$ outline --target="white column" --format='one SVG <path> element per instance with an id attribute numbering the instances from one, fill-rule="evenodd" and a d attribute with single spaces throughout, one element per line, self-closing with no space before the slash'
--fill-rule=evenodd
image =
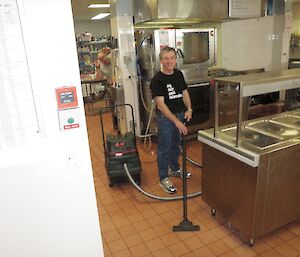
<path id="1" fill-rule="evenodd" d="M 116 78 L 120 84 L 123 89 L 124 95 L 124 103 L 132 105 L 134 109 L 134 113 L 136 125 L 136 131 L 137 135 L 140 135 L 140 120 L 138 88 L 137 83 L 136 60 L 135 46 L 133 24 L 133 19 L 132 0 L 110 0 L 111 8 L 111 26 L 112 36 L 118 39 L 118 50 L 119 48 L 118 62 L 120 77 Z M 127 127 L 131 126 L 130 122 L 131 118 L 131 115 L 128 108 L 126 115 L 126 123 Z"/>

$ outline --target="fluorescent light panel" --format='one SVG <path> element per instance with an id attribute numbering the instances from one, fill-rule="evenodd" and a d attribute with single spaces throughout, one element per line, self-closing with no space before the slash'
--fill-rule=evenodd
<path id="1" fill-rule="evenodd" d="M 90 8 L 109 8 L 110 6 L 110 4 L 91 4 L 87 7 Z"/>
<path id="2" fill-rule="evenodd" d="M 101 13 L 91 18 L 91 20 L 97 20 L 101 19 L 110 15 L 110 13 Z"/>

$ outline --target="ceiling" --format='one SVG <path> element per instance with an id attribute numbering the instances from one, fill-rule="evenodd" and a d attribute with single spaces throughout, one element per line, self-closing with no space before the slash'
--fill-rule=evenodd
<path id="1" fill-rule="evenodd" d="M 88 5 L 98 3 L 96 4 L 103 3 L 109 3 L 109 0 L 71 0 L 73 12 L 74 21 L 91 21 L 90 19 L 94 16 L 100 13 L 105 12 L 110 12 L 110 8 L 99 8 L 101 9 L 88 8 Z M 101 20 L 109 19 L 110 16 L 109 16 Z"/>

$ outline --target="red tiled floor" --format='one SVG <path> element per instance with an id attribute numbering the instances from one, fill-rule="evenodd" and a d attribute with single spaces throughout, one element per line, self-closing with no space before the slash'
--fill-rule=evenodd
<path id="1" fill-rule="evenodd" d="M 122 250 L 127 249 L 127 245 L 125 243 L 123 239 L 117 239 L 119 240 L 115 240 L 111 242 L 109 242 L 107 243 L 110 250 L 112 254 L 113 254 Z"/>
<path id="2" fill-rule="evenodd" d="M 279 252 L 282 256 L 287 257 L 295 257 L 299 255 L 299 252 L 294 248 L 286 244 L 282 244 L 276 247 L 275 248 L 276 251 Z"/>
<path id="3" fill-rule="evenodd" d="M 299 236 L 295 238 L 288 241 L 287 242 L 288 244 L 296 249 L 300 252 L 300 238 Z"/>
<path id="4" fill-rule="evenodd" d="M 262 237 L 262 238 L 266 243 L 272 247 L 275 247 L 283 243 L 283 239 L 282 241 L 276 234 L 272 233 L 268 233 L 268 234 Z"/>
<path id="5" fill-rule="evenodd" d="M 118 230 L 122 236 L 124 238 L 128 236 L 136 233 L 135 229 L 130 225 L 126 225 L 126 226 L 118 228 Z"/>
<path id="6" fill-rule="evenodd" d="M 194 251 L 193 252 L 194 255 L 196 256 L 215 257 L 216 255 L 206 246 L 203 247 L 198 249 Z"/>
<path id="7" fill-rule="evenodd" d="M 262 240 L 259 240 L 259 241 L 255 243 L 255 244 L 252 248 L 256 253 L 261 254 L 271 249 L 271 246 L 270 246 Z"/>
<path id="8" fill-rule="evenodd" d="M 147 247 L 145 243 L 143 243 L 138 245 L 137 245 L 133 247 L 130 247 L 129 249 L 132 255 L 136 257 L 142 257 L 147 255 L 151 252 L 150 251 Z"/>
<path id="9" fill-rule="evenodd" d="M 197 236 L 193 236 L 193 237 L 188 238 L 183 241 L 185 245 L 189 248 L 190 251 L 193 251 L 200 248 L 204 246 L 204 244 L 202 240 L 198 237 Z"/>
<path id="10" fill-rule="evenodd" d="M 233 251 L 231 250 L 221 255 L 218 256 L 222 257 L 238 257 L 238 255 Z"/>
<path id="11" fill-rule="evenodd" d="M 225 244 L 225 243 L 220 240 L 218 240 L 214 242 L 207 245 L 212 251 L 214 254 L 218 256 L 219 255 L 223 254 L 231 249 L 230 248 L 230 247 Z"/>
<path id="12" fill-rule="evenodd" d="M 165 248 L 166 245 L 162 241 L 160 238 L 155 238 L 153 239 L 147 240 L 146 243 L 147 247 L 152 250 L 151 251 L 151 252 L 154 251 L 155 251 Z"/>
<path id="13" fill-rule="evenodd" d="M 236 248 L 244 243 L 234 235 L 230 234 L 232 235 L 229 235 L 221 240 L 232 249 Z"/>
<path id="14" fill-rule="evenodd" d="M 246 245 L 242 245 L 232 250 L 237 254 L 237 255 L 245 257 L 252 257 L 257 256 L 257 253 L 250 247 Z"/>
<path id="15" fill-rule="evenodd" d="M 105 233 L 103 233 L 103 236 L 107 242 L 109 242 L 117 240 L 122 238 L 121 234 L 117 231 L 119 230 L 113 230 Z"/>
<path id="16" fill-rule="evenodd" d="M 292 239 L 296 237 L 297 236 L 293 233 L 284 228 L 281 228 L 276 231 L 277 237 L 281 239 L 283 241 L 287 241 Z"/>
<path id="17" fill-rule="evenodd" d="M 211 230 L 209 231 L 208 231 L 201 233 L 198 235 L 201 240 L 206 244 L 208 244 L 214 242 L 218 240 L 218 238 Z"/>
<path id="18" fill-rule="evenodd" d="M 153 216 L 155 217 L 150 217 L 148 220 L 148 222 L 152 228 L 153 227 L 158 226 L 162 224 L 163 223 L 164 223 L 163 219 L 159 216 Z"/>
<path id="19" fill-rule="evenodd" d="M 190 221 L 200 226 L 200 232 L 173 232 L 172 227 L 179 224 L 183 217 L 181 201 L 165 202 L 150 199 L 137 192 L 130 184 L 126 183 L 109 187 L 109 180 L 105 169 L 99 116 L 87 116 L 88 131 L 94 176 L 95 186 L 104 251 L 106 257 L 148 256 L 157 257 L 179 256 L 198 257 L 220 256 L 225 257 L 251 257 L 255 256 L 270 257 L 300 257 L 300 221 L 294 222 L 259 238 L 255 240 L 255 244 L 252 248 L 237 236 L 234 229 L 228 231 L 225 220 L 219 215 L 211 217 L 210 207 L 199 197 L 188 200 L 188 216 Z M 156 164 L 155 145 L 153 144 L 151 149 L 152 153 L 143 148 L 143 144 L 138 145 L 143 168 L 142 175 L 142 187 L 153 194 L 168 196 L 158 185 L 158 180 Z M 188 182 L 188 192 L 194 192 L 201 190 L 201 169 L 188 164 L 187 169 L 192 172 L 192 177 Z M 194 160 L 201 162 L 201 144 L 195 140 L 190 140 L 187 145 L 188 155 Z M 182 193 L 181 179 L 173 179 L 179 190 L 178 195 Z M 109 122 L 105 126 L 108 132 L 112 130 Z"/>
<path id="20" fill-rule="evenodd" d="M 139 233 L 140 237 L 144 240 L 142 241 L 148 241 L 152 239 L 157 238 L 158 236 L 152 228 L 150 228 L 146 230 Z"/>
<path id="21" fill-rule="evenodd" d="M 273 249 L 271 249 L 265 252 L 258 256 L 263 257 L 282 257 L 282 255 L 281 255 L 276 251 Z"/>
<path id="22" fill-rule="evenodd" d="M 133 234 L 131 235 L 124 238 L 124 239 L 128 247 L 130 247 L 143 243 L 143 239 L 137 234 Z"/>
<path id="23" fill-rule="evenodd" d="M 122 227 L 126 225 L 129 225 L 130 223 L 130 221 L 125 217 L 120 217 L 122 218 L 117 218 L 113 219 L 113 223 L 114 223 L 116 228 Z"/>
<path id="24" fill-rule="evenodd" d="M 180 240 L 176 233 L 174 233 L 170 231 L 170 232 L 161 236 L 161 240 L 165 243 L 166 246 L 169 246 L 179 242 Z"/>
<path id="25" fill-rule="evenodd" d="M 169 246 L 169 250 L 172 252 L 173 256 L 181 256 L 185 254 L 189 253 L 190 250 L 189 249 L 184 243 L 180 242 L 178 242 L 173 245 Z"/>
<path id="26" fill-rule="evenodd" d="M 156 257 L 173 257 L 173 255 L 168 248 L 163 248 L 165 249 L 161 249 L 157 251 L 153 252 L 152 253 L 153 256 Z"/>

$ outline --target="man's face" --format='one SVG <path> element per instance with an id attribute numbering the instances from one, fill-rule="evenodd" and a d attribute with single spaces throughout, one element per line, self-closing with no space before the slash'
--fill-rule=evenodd
<path id="1" fill-rule="evenodd" d="M 160 61 L 160 62 L 162 66 L 163 71 L 169 71 L 167 72 L 173 71 L 176 66 L 176 56 L 174 52 L 172 51 L 168 52 L 163 53 L 162 58 Z"/>

